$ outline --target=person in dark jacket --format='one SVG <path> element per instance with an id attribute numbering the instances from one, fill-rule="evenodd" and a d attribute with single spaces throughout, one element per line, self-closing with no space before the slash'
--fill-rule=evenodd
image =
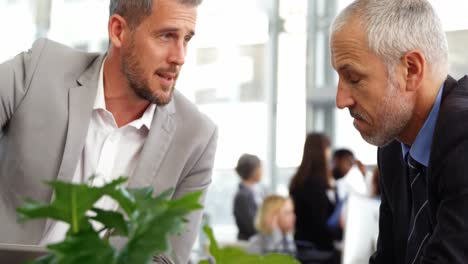
<path id="1" fill-rule="evenodd" d="M 239 187 L 234 199 L 234 215 L 237 227 L 238 227 L 238 240 L 243 240 L 247 241 L 251 237 L 256 234 L 256 230 L 254 226 L 255 216 L 257 212 L 257 209 L 263 199 L 263 195 L 256 185 L 261 180 L 262 174 L 261 161 L 257 156 L 249 154 L 243 154 L 239 159 L 235 169 L 241 180 Z"/>
<path id="2" fill-rule="evenodd" d="M 296 218 L 295 238 L 298 257 L 303 263 L 309 263 L 308 261 L 315 263 L 338 263 L 339 257 L 334 248 L 334 241 L 337 235 L 327 224 L 328 221 L 335 209 L 336 201 L 336 193 L 334 189 L 334 182 L 329 164 L 331 157 L 330 142 L 327 136 L 317 133 L 308 134 L 304 146 L 304 152 L 302 161 L 296 173 L 293 177 L 290 184 L 290 194 L 294 203 Z"/>
<path id="3" fill-rule="evenodd" d="M 428 0 L 357 0 L 344 9 L 332 24 L 330 42 L 331 62 L 339 77 L 335 103 L 339 109 L 347 108 L 354 119 L 354 126 L 368 143 L 378 146 L 377 159 L 380 174 L 381 200 L 379 219 L 379 235 L 376 252 L 370 260 L 370 264 L 416 263 L 438 263 L 463 264 L 468 263 L 468 205 L 468 134 L 467 130 L 468 112 L 468 76 L 456 80 L 449 75 L 449 55 L 446 34 L 440 19 Z"/>

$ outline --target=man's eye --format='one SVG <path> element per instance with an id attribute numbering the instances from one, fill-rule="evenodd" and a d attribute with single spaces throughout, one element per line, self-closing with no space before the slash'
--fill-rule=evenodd
<path id="1" fill-rule="evenodd" d="M 361 79 L 358 75 L 354 74 L 348 74 L 347 76 L 346 74 L 346 79 L 347 79 L 349 83 L 354 84 L 358 84 L 361 80 Z"/>
<path id="2" fill-rule="evenodd" d="M 173 34 L 171 33 L 165 33 L 161 35 L 161 39 L 162 38 L 167 40 L 173 37 Z"/>
<path id="3" fill-rule="evenodd" d="M 189 42 L 192 38 L 192 36 L 187 36 L 184 38 L 185 42 Z"/>

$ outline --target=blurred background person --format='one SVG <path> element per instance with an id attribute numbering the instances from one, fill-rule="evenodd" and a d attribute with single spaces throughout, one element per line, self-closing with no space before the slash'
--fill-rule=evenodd
<path id="1" fill-rule="evenodd" d="M 234 200 L 233 212 L 234 214 L 236 224 L 238 228 L 238 240 L 249 240 L 256 232 L 254 225 L 254 221 L 257 210 L 264 197 L 264 193 L 258 184 L 262 177 L 261 161 L 257 156 L 249 154 L 243 154 L 239 159 L 235 169 L 241 180 L 236 194 Z"/>
<path id="2" fill-rule="evenodd" d="M 365 196 L 357 194 L 351 194 L 347 202 L 346 225 L 343 245 L 344 247 L 342 264 L 355 264 L 368 263 L 371 256 L 375 251 L 377 246 L 377 242 L 379 225 L 379 212 L 380 198 L 379 175 L 378 167 L 375 167 L 372 174 L 370 177 L 370 196 Z"/>
<path id="3" fill-rule="evenodd" d="M 366 168 L 360 161 L 356 159 L 352 151 L 348 149 L 339 149 L 334 152 L 333 157 L 333 175 L 336 180 L 336 185 L 339 199 L 342 201 L 346 199 L 350 192 L 352 192 L 364 195 L 368 195 L 368 190 L 365 179 L 366 172 Z"/>
<path id="4" fill-rule="evenodd" d="M 295 223 L 295 218 L 294 207 L 291 199 L 278 195 L 269 195 L 264 200 L 256 216 L 255 225 L 258 233 L 250 239 L 248 248 L 249 252 L 258 254 L 275 253 L 280 253 L 284 254 L 295 255 L 296 249 L 294 242 L 293 234 Z"/>
<path id="5" fill-rule="evenodd" d="M 380 178 L 379 169 L 376 165 L 375 168 L 374 168 L 370 182 L 370 196 L 377 199 L 380 199 Z"/>
<path id="6" fill-rule="evenodd" d="M 366 176 L 366 168 L 360 161 L 356 159 L 353 152 L 348 149 L 343 148 L 341 149 L 337 149 L 333 154 L 333 175 L 336 180 L 337 205 L 333 214 L 330 218 L 328 222 L 329 227 L 333 229 L 338 235 L 338 240 L 341 240 L 343 230 L 346 220 L 347 200 L 351 194 L 355 194 L 367 196 L 369 194 L 368 187 L 365 176 Z M 342 248 L 341 242 L 338 247 Z"/>
<path id="7" fill-rule="evenodd" d="M 332 159 L 333 165 L 332 172 L 334 180 L 338 180 L 344 177 L 349 170 L 353 165 L 352 161 L 350 162 L 348 157 L 353 156 L 353 154 L 350 150 L 342 148 L 343 149 L 338 149 L 334 151 Z"/>
<path id="8" fill-rule="evenodd" d="M 337 199 L 334 186 L 334 182 L 329 165 L 331 159 L 330 140 L 324 134 L 316 133 L 312 133 L 307 135 L 304 147 L 302 161 L 296 173 L 293 177 L 290 184 L 290 194 L 294 203 L 296 218 L 295 236 L 298 258 L 304 263 L 314 260 L 318 263 L 339 263 L 339 255 L 334 246 L 334 241 L 337 236 L 335 232 L 328 227 L 327 223 L 334 211 Z M 321 258 L 325 253 L 326 257 Z M 319 256 L 315 257 L 317 252 Z"/>

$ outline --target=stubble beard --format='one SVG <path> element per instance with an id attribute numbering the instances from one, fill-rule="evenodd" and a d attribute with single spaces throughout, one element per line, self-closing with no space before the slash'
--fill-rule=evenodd
<path id="1" fill-rule="evenodd" d="M 148 80 L 144 76 L 144 68 L 140 65 L 136 51 L 135 44 L 133 39 L 131 39 L 128 47 L 123 53 L 122 57 L 121 70 L 127 80 L 129 86 L 136 95 L 141 98 L 159 106 L 163 106 L 168 104 L 171 101 L 175 87 L 160 87 L 165 92 L 169 91 L 169 96 L 158 95 L 157 92 L 151 90 Z"/>
<path id="2" fill-rule="evenodd" d="M 376 117 L 377 127 L 375 127 L 373 132 L 366 134 L 360 133 L 364 140 L 370 144 L 380 147 L 386 146 L 399 136 L 410 120 L 415 106 L 405 97 L 400 97 L 398 91 L 398 84 L 393 78 L 389 78 L 387 89 L 387 93 L 384 98 L 380 108 L 378 109 L 379 113 Z"/>

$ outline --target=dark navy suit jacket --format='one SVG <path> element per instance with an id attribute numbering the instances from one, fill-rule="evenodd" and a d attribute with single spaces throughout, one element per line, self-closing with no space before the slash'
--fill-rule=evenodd
<path id="1" fill-rule="evenodd" d="M 438 118 L 436 123 L 427 171 L 429 205 L 433 231 L 427 243 L 422 247 L 420 263 L 449 264 L 468 263 L 468 79 L 467 75 L 458 82 L 449 76 L 445 82 L 443 95 Z M 380 170 L 382 201 L 380 209 L 380 228 L 377 250 L 370 260 L 370 264 L 380 264 L 385 263 L 405 264 L 405 259 L 411 207 L 409 197 L 405 163 L 402 156 L 401 144 L 395 141 L 378 150 L 378 163 Z"/>

